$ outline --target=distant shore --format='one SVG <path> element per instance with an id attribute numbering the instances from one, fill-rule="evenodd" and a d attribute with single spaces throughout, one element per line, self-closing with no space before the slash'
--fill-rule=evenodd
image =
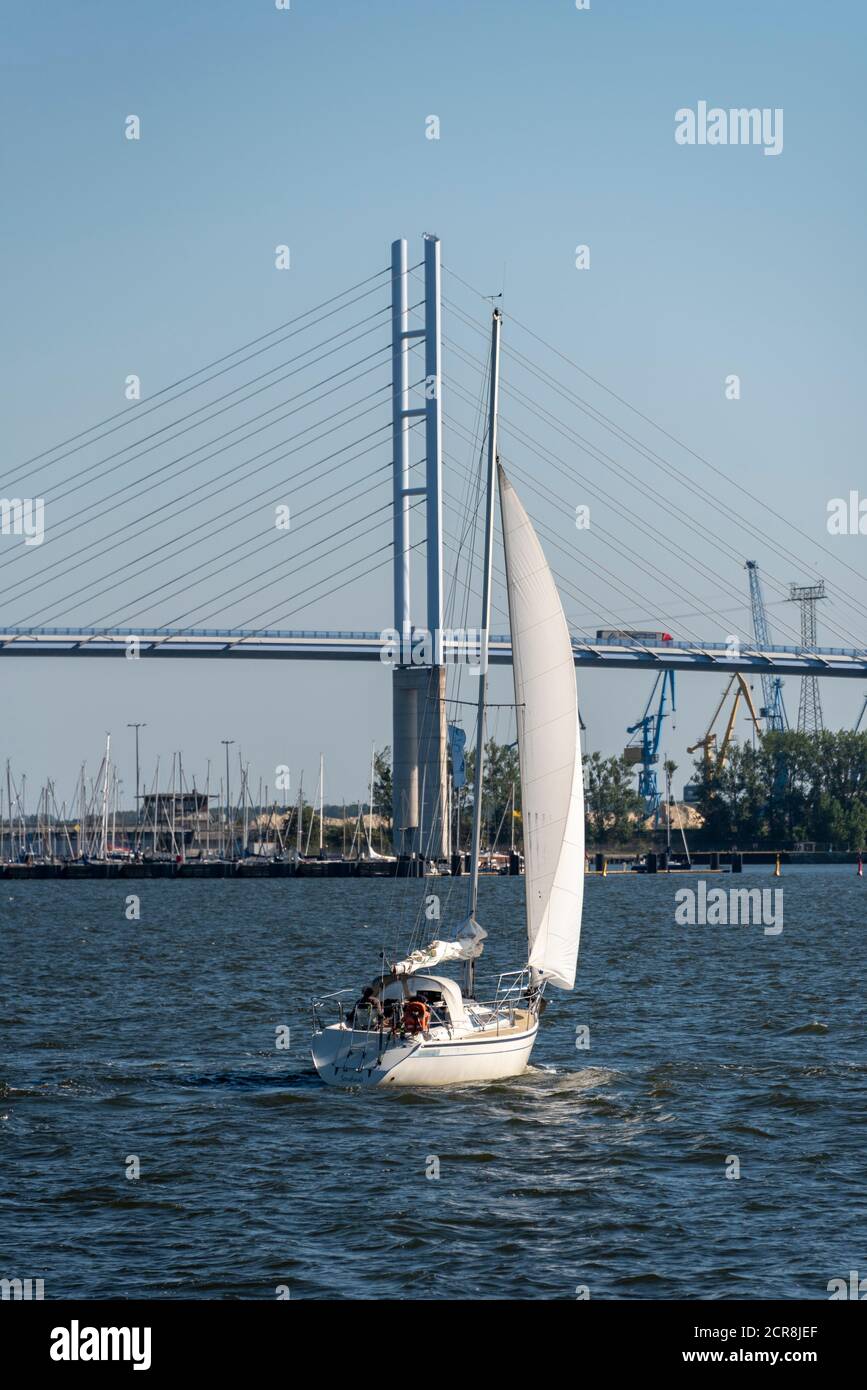
<path id="1" fill-rule="evenodd" d="M 121 880 L 154 879 L 196 880 L 217 879 L 253 880 L 267 878 L 405 878 L 421 876 L 418 860 L 345 860 L 339 859 L 273 860 L 251 856 L 231 861 L 194 861 L 176 862 L 163 860 L 119 861 L 0 863 L 0 879 L 7 883 L 39 880 L 70 881 L 101 879 Z M 856 865 L 860 859 L 859 851 L 779 851 L 763 849 L 754 851 L 701 851 L 690 855 L 691 866 L 697 871 L 731 865 L 733 853 L 740 856 L 743 867 L 773 866 L 778 857 L 782 866 Z M 598 852 L 608 864 L 631 864 L 635 857 L 632 852 L 607 849 Z M 592 875 L 597 866 L 597 851 L 588 854 L 588 867 Z M 661 862 L 659 872 L 666 872 Z"/>

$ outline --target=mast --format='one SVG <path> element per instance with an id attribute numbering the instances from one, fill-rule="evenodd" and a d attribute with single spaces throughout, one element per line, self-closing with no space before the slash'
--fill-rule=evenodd
<path id="1" fill-rule="evenodd" d="M 108 822 L 108 795 L 110 764 L 110 734 L 107 734 L 102 799 L 101 859 L 105 860 L 107 856 Z"/>
<path id="2" fill-rule="evenodd" d="M 173 858 L 177 856 L 177 844 L 175 834 L 176 808 L 176 785 L 175 776 L 176 754 L 173 752 L 172 760 L 171 801 L 171 815 L 170 826 Z"/>
<path id="3" fill-rule="evenodd" d="M 207 762 L 205 799 L 206 803 L 206 858 L 210 859 L 210 832 L 211 828 L 210 815 L 210 795 L 209 791 L 210 775 L 210 758 Z"/>
<path id="4" fill-rule="evenodd" d="M 225 747 L 226 767 L 226 786 L 225 790 L 226 806 L 226 857 L 234 861 L 234 822 L 230 829 L 230 815 L 231 811 L 230 800 L 229 748 L 235 740 L 220 740 Z"/>
<path id="5" fill-rule="evenodd" d="M 324 755 L 320 752 L 320 796 L 319 851 L 319 859 L 323 859 L 324 841 Z"/>
<path id="6" fill-rule="evenodd" d="M 186 840 L 185 817 L 185 788 L 182 764 L 182 751 L 178 750 L 178 757 L 179 789 L 181 802 L 180 819 L 180 858 L 182 863 L 186 861 Z"/>
<path id="7" fill-rule="evenodd" d="M 156 762 L 155 781 L 154 821 L 153 822 L 153 854 L 156 859 L 158 844 L 159 797 L 159 776 L 160 758 L 158 754 Z"/>
<path id="8" fill-rule="evenodd" d="M 475 920 L 477 910 L 484 759 L 484 734 L 488 640 L 490 621 L 494 518 L 494 494 L 497 457 L 497 440 L 501 314 L 495 309 L 492 317 L 486 496 L 486 505 L 479 688 L 476 727 L 476 747 L 470 877 L 468 891 L 467 914 L 470 920 Z M 473 986 L 474 964 L 472 960 L 467 962 L 467 993 L 471 994 Z"/>

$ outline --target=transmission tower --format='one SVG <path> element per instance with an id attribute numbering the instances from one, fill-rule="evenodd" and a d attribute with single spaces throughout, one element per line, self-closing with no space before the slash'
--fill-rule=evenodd
<path id="1" fill-rule="evenodd" d="M 812 650 L 817 644 L 816 602 L 826 597 L 824 581 L 811 585 L 790 584 L 790 601 L 799 602 L 801 621 L 801 646 Z M 806 676 L 802 678 L 797 727 L 799 733 L 817 733 L 823 730 L 823 720 L 817 676 Z"/>
<path id="2" fill-rule="evenodd" d="M 783 683 L 780 678 L 763 673 L 761 677 L 763 703 L 759 712 L 765 723 L 765 730 L 769 732 L 785 732 L 789 727 L 782 691 Z M 771 645 L 771 638 L 760 580 L 758 562 L 747 561 L 745 567 L 748 572 L 754 634 L 757 646 L 766 651 Z"/>

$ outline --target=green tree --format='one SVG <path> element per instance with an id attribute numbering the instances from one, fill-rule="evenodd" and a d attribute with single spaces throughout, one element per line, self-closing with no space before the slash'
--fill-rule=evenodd
<path id="1" fill-rule="evenodd" d="M 386 746 L 381 750 L 374 751 L 374 785 L 373 789 L 374 809 L 375 814 L 383 818 L 390 829 L 392 825 L 392 801 L 393 781 L 391 751 L 390 746 Z"/>
<path id="2" fill-rule="evenodd" d="M 698 760 L 695 781 L 698 787 L 698 808 L 704 818 L 706 831 L 719 845 L 763 841 L 776 846 L 803 840 L 845 848 L 860 848 L 867 838 L 867 735 L 844 730 L 810 735 L 793 731 L 767 733 L 758 748 L 739 744 L 730 749 L 723 769 Z"/>
<path id="3" fill-rule="evenodd" d="M 483 817 L 481 841 L 483 846 L 492 845 L 499 830 L 501 848 L 506 847 L 511 837 L 508 814 L 514 789 L 516 816 L 516 842 L 522 838 L 520 834 L 520 810 L 521 806 L 519 757 L 516 744 L 499 744 L 492 737 L 485 742 L 485 756 L 482 809 Z M 475 750 L 471 750 L 466 759 L 466 775 L 467 783 L 462 801 L 462 844 L 471 831 L 473 806 L 473 790 L 475 774 Z"/>
<path id="4" fill-rule="evenodd" d="M 585 812 L 587 823 L 588 838 L 594 843 L 621 842 L 632 837 L 643 808 L 643 802 L 636 789 L 633 780 L 633 769 L 621 755 L 604 759 L 597 751 L 583 758 L 585 790 Z"/>

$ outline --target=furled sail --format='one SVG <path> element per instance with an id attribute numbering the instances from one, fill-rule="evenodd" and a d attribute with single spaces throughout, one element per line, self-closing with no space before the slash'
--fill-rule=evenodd
<path id="1" fill-rule="evenodd" d="M 408 975 L 421 971 L 429 970 L 440 964 L 453 961 L 464 961 L 476 959 L 482 954 L 484 941 L 488 934 L 478 923 L 471 919 L 466 919 L 456 932 L 454 940 L 446 941 L 437 939 L 424 948 L 413 951 L 408 957 L 394 964 L 391 968 L 393 975 Z"/>
<path id="2" fill-rule="evenodd" d="M 575 977 L 580 933 L 584 870 L 584 808 L 579 716 L 572 645 L 558 591 L 538 539 L 525 510 L 502 468 L 498 472 L 510 621 L 521 780 L 529 963 L 536 983 L 547 981 L 563 989 L 572 989 Z"/>

